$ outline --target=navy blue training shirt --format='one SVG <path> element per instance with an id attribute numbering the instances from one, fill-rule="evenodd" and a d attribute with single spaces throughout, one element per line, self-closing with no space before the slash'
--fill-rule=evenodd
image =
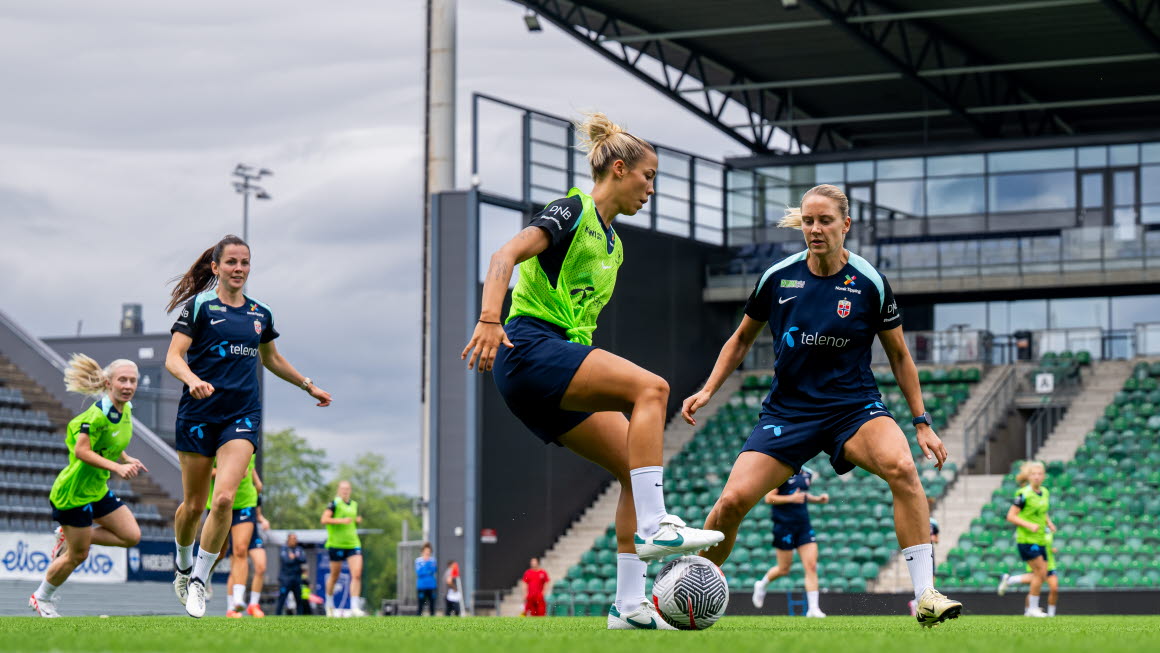
<path id="1" fill-rule="evenodd" d="M 810 524 L 807 503 L 789 503 L 787 504 L 771 504 L 771 511 L 774 529 L 792 530 Z M 800 471 L 792 476 L 776 490 L 777 494 L 783 496 L 792 495 L 798 492 L 807 493 L 813 475 L 812 471 L 804 467 Z"/>
<path id="2" fill-rule="evenodd" d="M 205 399 L 197 400 L 190 395 L 188 386 L 184 386 L 178 409 L 178 418 L 218 423 L 229 421 L 261 410 L 257 369 L 259 361 L 258 345 L 278 338 L 269 306 L 249 297 L 241 307 L 231 307 L 221 302 L 213 289 L 197 294 L 185 304 L 171 331 L 186 334 L 194 340 L 187 351 L 187 363 L 197 377 L 214 385 L 214 393 Z"/>
<path id="3" fill-rule="evenodd" d="M 881 398 L 871 370 L 871 346 L 876 333 L 901 326 L 901 315 L 887 280 L 863 258 L 851 253 L 847 263 L 835 276 L 819 277 L 810 272 L 806 262 L 807 250 L 781 260 L 770 267 L 758 281 L 745 306 L 745 314 L 755 320 L 768 323 L 774 339 L 775 373 L 770 392 L 763 404 L 762 414 L 786 419 L 865 407 Z"/>

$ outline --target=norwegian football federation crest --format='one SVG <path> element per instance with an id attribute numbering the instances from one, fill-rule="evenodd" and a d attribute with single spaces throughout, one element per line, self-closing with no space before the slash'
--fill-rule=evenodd
<path id="1" fill-rule="evenodd" d="M 843 318 L 847 317 L 851 311 L 851 301 L 844 299 L 838 301 L 837 308 L 837 312 L 840 317 Z"/>
<path id="2" fill-rule="evenodd" d="M 253 323 L 255 332 L 260 335 L 262 332 L 262 326 L 260 320 L 255 320 Z M 848 313 L 848 308 L 847 311 Z"/>

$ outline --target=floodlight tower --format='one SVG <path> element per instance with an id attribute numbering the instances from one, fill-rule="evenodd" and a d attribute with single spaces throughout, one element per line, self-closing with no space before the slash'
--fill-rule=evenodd
<path id="1" fill-rule="evenodd" d="M 241 180 L 233 182 L 235 191 L 243 196 L 243 222 L 242 239 L 248 243 L 248 208 L 249 200 L 251 193 L 257 200 L 268 200 L 272 198 L 264 188 L 254 183 L 267 176 L 273 176 L 273 172 L 266 168 L 255 169 L 254 167 L 239 162 L 231 174 Z"/>

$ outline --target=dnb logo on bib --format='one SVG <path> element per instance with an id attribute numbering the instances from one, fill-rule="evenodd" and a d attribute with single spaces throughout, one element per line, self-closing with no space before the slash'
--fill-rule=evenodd
<path id="1" fill-rule="evenodd" d="M 851 301 L 844 299 L 838 301 L 837 308 L 837 312 L 840 317 L 843 318 L 847 317 L 851 311 Z"/>
<path id="2" fill-rule="evenodd" d="M 262 331 L 262 326 L 260 321 L 256 319 L 253 323 L 255 332 L 260 335 Z"/>

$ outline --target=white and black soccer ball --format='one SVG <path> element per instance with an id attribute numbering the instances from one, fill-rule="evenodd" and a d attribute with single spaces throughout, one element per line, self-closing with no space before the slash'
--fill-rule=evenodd
<path id="1" fill-rule="evenodd" d="M 709 628 L 725 613 L 729 598 L 729 589 L 724 573 L 716 564 L 701 556 L 689 555 L 672 560 L 664 565 L 654 580 L 652 600 L 658 612 L 670 625 L 683 630 L 699 630 Z"/>

